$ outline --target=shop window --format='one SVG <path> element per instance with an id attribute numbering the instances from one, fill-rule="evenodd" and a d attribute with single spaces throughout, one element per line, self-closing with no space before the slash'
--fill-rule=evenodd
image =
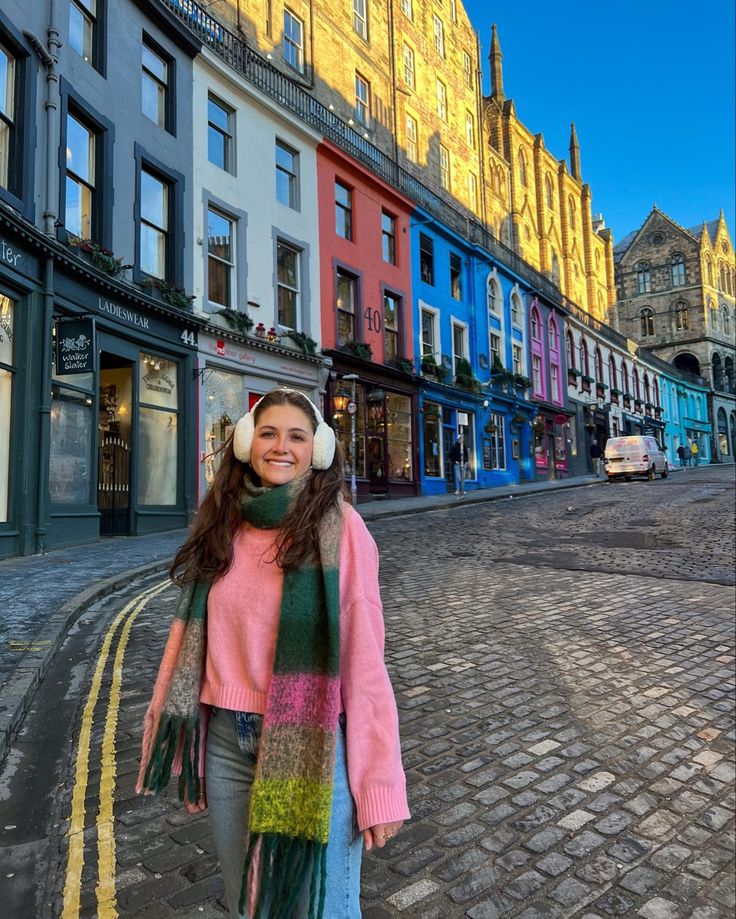
<path id="1" fill-rule="evenodd" d="M 395 265 L 396 263 L 396 219 L 389 213 L 383 211 L 381 217 L 382 239 L 382 257 L 384 262 Z"/>
<path id="2" fill-rule="evenodd" d="M 432 238 L 420 233 L 419 243 L 420 251 L 420 275 L 423 282 L 434 286 L 434 250 Z"/>
<path id="3" fill-rule="evenodd" d="M 233 289 L 235 268 L 234 221 L 212 207 L 207 210 L 207 232 L 208 254 L 207 268 L 208 276 L 208 301 L 223 308 L 231 308 L 233 304 Z"/>
<path id="4" fill-rule="evenodd" d="M 335 230 L 337 235 L 347 240 L 353 240 L 353 223 L 352 200 L 352 193 L 351 189 L 336 180 L 335 185 Z"/>
<path id="5" fill-rule="evenodd" d="M 338 269 L 336 276 L 337 341 L 338 347 L 342 347 L 346 342 L 357 339 L 357 327 L 356 318 L 357 312 L 356 293 L 357 283 L 354 277 Z"/>
<path id="6" fill-rule="evenodd" d="M 277 247 L 278 323 L 283 327 L 297 331 L 301 331 L 301 294 L 300 273 L 301 251 L 278 240 Z"/>
<path id="7" fill-rule="evenodd" d="M 15 303 L 9 298 L 0 294 L 0 522 L 6 522 L 8 518 L 9 487 L 10 433 L 12 414 L 14 312 Z"/>
<path id="8" fill-rule="evenodd" d="M 221 461 L 221 450 L 233 428 L 244 412 L 243 377 L 239 374 L 227 372 L 212 368 L 208 368 L 204 381 L 205 405 L 205 476 L 207 487 L 211 486 Z"/>
<path id="9" fill-rule="evenodd" d="M 387 455 L 386 460 L 389 480 L 409 482 L 413 480 L 413 461 L 411 407 L 411 398 L 394 393 L 386 393 L 386 433 Z"/>
<path id="10" fill-rule="evenodd" d="M 174 62 L 144 33 L 142 43 L 141 61 L 142 71 L 142 113 L 161 128 L 173 132 L 173 120 L 172 91 Z"/>
<path id="11" fill-rule="evenodd" d="M 299 210 L 299 153 L 288 145 L 277 139 L 275 145 L 276 198 L 279 202 L 292 209 Z"/>
<path id="12" fill-rule="evenodd" d="M 401 356 L 400 345 L 401 298 L 393 294 L 384 292 L 384 314 L 383 318 L 384 336 L 384 361 L 388 363 L 396 360 Z"/>
<path id="13" fill-rule="evenodd" d="M 93 426 L 92 409 L 92 393 L 54 384 L 52 388 L 52 397 L 50 421 L 49 493 L 52 504 L 90 504 L 91 479 L 90 474 L 90 458 Z"/>
<path id="14" fill-rule="evenodd" d="M 351 418 L 346 409 L 352 395 L 352 385 L 342 384 L 338 380 L 337 389 L 333 396 L 333 426 L 336 436 L 342 447 L 345 459 L 343 474 L 348 478 L 352 471 L 352 423 Z M 355 398 L 357 406 L 357 411 L 354 417 L 355 421 L 355 473 L 358 478 L 366 478 L 366 457 L 365 453 L 366 433 L 366 410 L 365 391 L 362 384 L 356 382 L 355 391 Z"/>
<path id="15" fill-rule="evenodd" d="M 138 503 L 148 506 L 169 506 L 177 504 L 178 456 L 178 368 L 177 363 L 142 351 L 139 363 L 139 392 L 138 429 L 139 456 L 138 471 Z"/>
<path id="16" fill-rule="evenodd" d="M 210 93 L 208 97 L 208 158 L 209 162 L 230 173 L 234 173 L 233 139 L 234 133 L 234 113 L 232 109 Z"/>
<path id="17" fill-rule="evenodd" d="M 424 475 L 442 478 L 442 430 L 440 406 L 436 403 L 425 402 L 423 407 L 422 420 L 422 427 L 424 462 Z"/>
<path id="18" fill-rule="evenodd" d="M 489 417 L 487 444 L 488 446 L 488 456 L 484 450 L 484 467 L 494 470 L 504 470 L 507 468 L 506 459 L 504 416 L 498 413 L 491 413 Z"/>

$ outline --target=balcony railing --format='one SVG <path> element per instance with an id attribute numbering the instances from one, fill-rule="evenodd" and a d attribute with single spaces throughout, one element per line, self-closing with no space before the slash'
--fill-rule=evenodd
<path id="1" fill-rule="evenodd" d="M 489 230 L 468 212 L 460 210 L 451 198 L 443 196 L 431 189 L 319 102 L 305 89 L 262 56 L 242 39 L 226 28 L 193 0 L 158 0 L 161 4 L 199 38 L 201 42 L 250 83 L 352 156 L 459 235 L 481 248 L 525 279 L 540 294 L 612 343 L 628 350 L 629 341 L 625 336 L 593 317 L 563 295 L 555 283 L 491 234 Z M 646 352 L 646 361 L 667 373 L 704 386 L 703 379 L 684 372 Z"/>

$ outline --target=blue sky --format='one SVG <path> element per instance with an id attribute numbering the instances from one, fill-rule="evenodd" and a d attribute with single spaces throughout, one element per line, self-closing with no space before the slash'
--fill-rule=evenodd
<path id="1" fill-rule="evenodd" d="M 580 143 L 583 180 L 591 184 L 593 212 L 602 212 L 617 241 L 641 224 L 654 204 L 686 228 L 717 217 L 723 207 L 732 241 L 736 241 L 734 177 L 736 154 L 734 138 L 735 99 L 734 5 L 732 0 L 701 2 L 651 0 L 600 5 L 574 0 L 561 4 L 530 0 L 526 3 L 492 3 L 487 0 L 467 0 L 464 7 L 480 36 L 484 73 L 484 92 L 489 92 L 488 57 L 492 22 L 497 23 L 503 57 L 505 95 L 514 99 L 518 116 L 533 133 L 542 132 L 547 147 L 557 158 L 567 157 L 570 121 L 575 121 Z"/>

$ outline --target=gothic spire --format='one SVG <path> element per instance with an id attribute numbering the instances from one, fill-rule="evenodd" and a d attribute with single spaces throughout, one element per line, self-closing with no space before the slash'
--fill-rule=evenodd
<path id="1" fill-rule="evenodd" d="M 500 103 L 504 102 L 505 98 L 503 84 L 502 54 L 498 40 L 497 27 L 494 23 L 492 27 L 491 47 L 489 56 L 491 79 L 491 98 L 496 100 Z"/>
<path id="2" fill-rule="evenodd" d="M 571 130 L 569 150 L 570 156 L 570 168 L 572 176 L 577 180 L 581 182 L 580 153 L 580 146 L 578 140 L 574 121 L 571 124 Z"/>

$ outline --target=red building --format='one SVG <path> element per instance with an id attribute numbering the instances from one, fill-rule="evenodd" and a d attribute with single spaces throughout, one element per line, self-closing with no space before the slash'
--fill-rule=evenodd
<path id="1" fill-rule="evenodd" d="M 409 223 L 411 202 L 331 144 L 323 142 L 317 150 L 322 328 L 322 348 L 334 360 L 325 409 L 347 454 L 346 477 L 351 477 L 354 459 L 358 495 L 417 495 L 416 405 L 417 385 L 413 360 L 413 336 Z M 355 457 L 352 453 L 352 416 L 347 410 L 355 389 Z"/>

